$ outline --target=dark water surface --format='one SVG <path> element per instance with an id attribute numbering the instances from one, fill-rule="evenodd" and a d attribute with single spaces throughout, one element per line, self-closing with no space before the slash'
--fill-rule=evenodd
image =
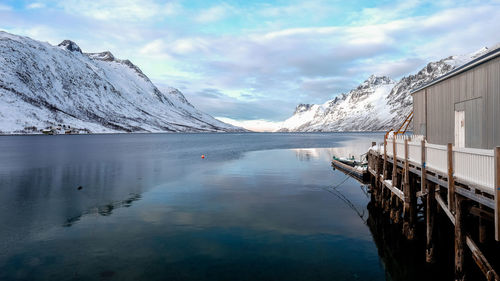
<path id="1" fill-rule="evenodd" d="M 382 134 L 136 134 L 132 135 L 32 136 L 0 137 L 0 280 L 384 280 L 392 278 L 386 272 L 367 223 L 369 198 L 364 187 L 352 179 L 346 179 L 345 175 L 331 169 L 329 162 L 333 154 L 362 154 L 372 142 L 382 140 Z"/>

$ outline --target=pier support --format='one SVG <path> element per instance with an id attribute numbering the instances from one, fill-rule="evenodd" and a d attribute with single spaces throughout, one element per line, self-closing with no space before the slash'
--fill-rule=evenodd
<path id="1" fill-rule="evenodd" d="M 479 225 L 478 233 L 478 237 L 479 243 L 483 244 L 484 243 L 487 241 L 487 234 L 485 218 L 481 215 L 478 218 L 478 227 Z M 484 208 L 482 204 L 480 204 L 479 209 L 484 212 Z"/>
<path id="2" fill-rule="evenodd" d="M 373 184 L 376 191 L 372 199 L 377 200 L 380 207 L 379 211 L 390 217 L 391 224 L 398 224 L 397 228 L 402 227 L 403 234 L 408 239 L 416 238 L 417 234 L 425 234 L 425 254 L 427 263 L 435 263 L 441 256 L 437 250 L 442 242 L 437 239 L 445 238 L 448 245 L 450 237 L 448 230 L 444 231 L 446 238 L 441 235 L 441 228 L 447 228 L 448 224 L 440 224 L 440 218 L 447 218 L 454 226 L 454 266 L 455 280 L 465 280 L 466 276 L 465 267 L 469 266 L 469 257 L 465 257 L 470 254 L 470 261 L 474 261 L 487 280 L 500 280 L 499 276 L 493 267 L 496 263 L 490 264 L 487 258 L 495 257 L 495 250 L 500 246 L 492 241 L 493 235 L 489 233 L 493 225 L 491 222 L 494 218 L 495 237 L 498 241 L 500 237 L 500 147 L 495 148 L 495 192 L 481 199 L 476 197 L 481 195 L 477 191 L 473 194 L 467 191 L 469 186 L 458 178 L 455 193 L 455 183 L 453 163 L 454 159 L 452 143 L 447 145 L 447 172 L 436 171 L 432 166 L 426 167 L 426 160 L 425 140 L 421 144 L 421 163 L 410 161 L 409 154 L 414 158 L 414 150 L 409 151 L 408 140 L 404 141 L 405 148 L 404 157 L 399 155 L 400 163 L 398 167 L 397 144 L 393 138 L 392 143 L 393 154 L 392 158 L 387 154 L 388 140 L 384 140 L 384 153 L 372 151 L 369 158 L 372 177 L 376 179 Z M 422 218 L 418 216 L 418 196 L 424 205 L 425 231 L 417 233 L 418 220 Z M 474 270 L 466 274 L 476 274 Z M 439 215 L 443 210 L 443 216 Z M 480 250 L 486 250 L 485 254 Z M 494 195 L 494 199 L 489 196 Z"/>
<path id="3" fill-rule="evenodd" d="M 465 222 L 466 216 L 468 212 L 468 200 L 460 195 L 457 194 L 455 199 L 456 203 L 455 214 L 455 280 L 465 280 L 465 272 L 464 268 L 465 262 L 466 234 L 466 227 Z"/>
<path id="4" fill-rule="evenodd" d="M 435 263 L 435 252 L 434 254 L 435 247 L 434 243 L 435 233 L 434 228 L 436 212 L 435 189 L 436 184 L 432 183 L 427 183 L 427 188 L 428 192 L 426 196 L 426 263 Z"/>
<path id="5" fill-rule="evenodd" d="M 427 185 L 426 177 L 426 156 L 425 139 L 421 141 L 421 193 L 424 194 L 426 190 L 426 183 Z"/>
<path id="6" fill-rule="evenodd" d="M 386 179 L 388 178 L 387 171 L 387 140 L 388 139 L 384 138 L 384 151 L 383 168 L 383 175 L 384 179 Z"/>
<path id="7" fill-rule="evenodd" d="M 447 148 L 447 152 L 448 158 L 447 156 L 448 176 L 448 194 L 447 198 L 448 202 L 448 206 L 449 210 L 453 213 L 455 213 L 455 189 L 453 171 L 453 155 L 452 144 L 448 142 Z"/>
<path id="8" fill-rule="evenodd" d="M 415 226 L 415 208 L 416 200 L 411 200 L 415 197 L 412 188 L 412 184 L 410 183 L 409 164 L 409 158 L 408 141 L 409 140 L 405 139 L 404 144 L 405 145 L 404 168 L 402 177 L 403 179 L 403 190 L 404 196 L 403 207 L 404 205 L 403 214 L 403 232 L 407 238 L 407 239 L 412 240 L 415 238 L 415 234 L 414 230 Z"/>
<path id="9" fill-rule="evenodd" d="M 397 184 L 397 160 L 396 145 L 396 141 L 394 136 L 393 141 L 393 162 L 392 179 L 392 185 L 396 187 L 397 186 L 396 182 Z"/>

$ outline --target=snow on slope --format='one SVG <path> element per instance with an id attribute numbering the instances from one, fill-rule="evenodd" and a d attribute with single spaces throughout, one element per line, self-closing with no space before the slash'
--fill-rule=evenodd
<path id="1" fill-rule="evenodd" d="M 489 48 L 483 48 L 471 54 L 459 56 L 451 56 L 436 62 L 432 62 L 415 74 L 404 77 L 396 83 L 388 77 L 382 76 L 378 77 L 373 75 L 356 88 L 346 94 L 342 94 L 320 105 L 314 104 L 299 104 L 291 117 L 284 121 L 279 131 L 369 131 L 388 130 L 399 126 L 412 110 L 412 98 L 409 92 L 443 75 L 457 67 L 489 51 Z"/>
<path id="2" fill-rule="evenodd" d="M 194 108 L 178 90 L 170 87 L 161 92 L 139 68 L 127 60 L 116 59 L 110 52 L 84 54 L 74 42 L 67 40 L 56 46 L 0 31 L 0 133 L 35 133 L 44 128 L 63 125 L 83 131 L 95 133 L 122 132 L 166 132 L 189 131 L 239 131 L 243 129 L 224 123 Z"/>

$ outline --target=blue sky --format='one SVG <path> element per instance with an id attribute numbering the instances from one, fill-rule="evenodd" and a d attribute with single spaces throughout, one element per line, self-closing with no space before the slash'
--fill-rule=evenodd
<path id="1" fill-rule="evenodd" d="M 65 39 L 72 39 L 86 52 L 111 51 L 116 57 L 133 61 L 159 86 L 167 85 L 179 88 L 195 106 L 215 116 L 238 121 L 265 126 L 284 120 L 292 114 L 298 103 L 322 103 L 358 85 L 371 74 L 386 75 L 396 79 L 419 70 L 426 62 L 457 54 L 470 53 L 484 46 L 490 46 L 500 42 L 500 1 L 324 1 L 320 0 L 300 1 L 182 1 L 131 0 L 88 1 L 83 0 L 49 1 L 20 1 L 0 0 L 0 29 L 55 44 Z"/>

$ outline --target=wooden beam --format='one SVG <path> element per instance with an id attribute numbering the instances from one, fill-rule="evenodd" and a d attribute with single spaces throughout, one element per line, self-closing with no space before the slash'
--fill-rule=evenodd
<path id="1" fill-rule="evenodd" d="M 455 218 L 453 214 L 450 211 L 445 203 L 441 198 L 438 192 L 437 193 L 436 191 L 435 196 L 436 201 L 438 204 L 448 217 L 452 223 L 453 224 L 455 225 Z"/>
<path id="2" fill-rule="evenodd" d="M 487 280 L 496 280 L 500 281 L 500 278 L 496 272 L 492 267 L 469 235 L 465 234 L 466 239 L 466 243 L 470 250 L 471 250 L 472 256 L 474 260 L 485 276 L 486 276 Z M 446 204 L 444 202 L 436 191 L 435 196 L 436 201 L 445 212 L 450 219 L 455 226 L 455 218 L 447 208 Z"/>
<path id="3" fill-rule="evenodd" d="M 391 181 L 384 180 L 386 181 L 383 182 L 386 187 L 393 193 L 402 200 L 404 200 L 404 195 L 402 191 L 392 185 Z"/>
<path id="4" fill-rule="evenodd" d="M 500 280 L 499 276 L 490 264 L 477 246 L 471 238 L 467 234 L 466 239 L 466 243 L 470 250 L 471 250 L 472 256 L 479 268 L 483 273 L 488 281 L 499 280 Z"/>
<path id="5" fill-rule="evenodd" d="M 479 207 L 472 206 L 470 209 L 470 214 L 488 221 L 493 222 L 494 220 L 494 214 L 490 212 L 487 211 L 483 205 L 479 205 L 481 206 Z"/>
<path id="6" fill-rule="evenodd" d="M 453 172 L 453 148 L 451 143 L 448 143 L 447 148 L 447 152 L 448 180 L 448 207 L 452 213 L 455 213 L 455 190 Z"/>
<path id="7" fill-rule="evenodd" d="M 495 159 L 494 162 L 495 190 L 494 194 L 495 200 L 495 206 L 494 210 L 495 218 L 495 239 L 496 241 L 500 241 L 500 147 L 496 146 L 494 150 Z"/>

